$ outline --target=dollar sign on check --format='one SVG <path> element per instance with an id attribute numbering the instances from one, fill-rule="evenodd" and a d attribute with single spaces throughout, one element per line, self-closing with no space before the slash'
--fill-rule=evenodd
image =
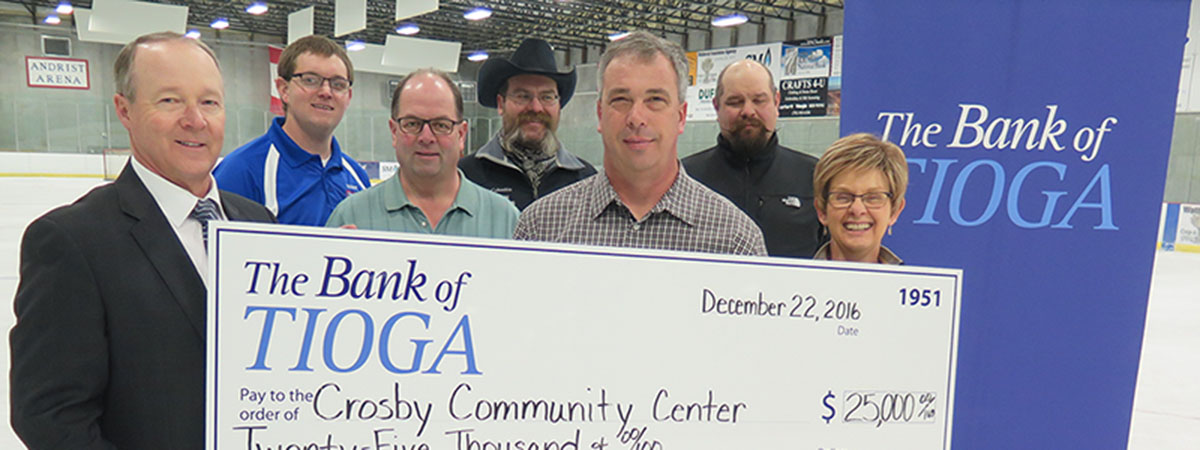
<path id="1" fill-rule="evenodd" d="M 835 396 L 832 391 L 828 391 L 828 393 L 823 397 L 823 402 L 824 407 L 828 409 L 828 414 L 821 416 L 828 425 L 831 419 L 836 415 L 836 409 L 829 402 L 835 398 Z"/>

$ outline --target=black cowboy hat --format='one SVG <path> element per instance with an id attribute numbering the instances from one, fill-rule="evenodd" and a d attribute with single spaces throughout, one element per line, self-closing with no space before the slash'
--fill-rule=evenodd
<path id="1" fill-rule="evenodd" d="M 509 59 L 497 58 L 487 60 L 478 72 L 478 100 L 481 105 L 492 108 L 497 108 L 496 100 L 500 87 L 509 78 L 515 75 L 526 74 L 544 75 L 555 81 L 560 99 L 560 107 L 565 106 L 573 95 L 577 79 L 574 67 L 568 72 L 558 72 L 553 50 L 549 43 L 541 39 L 529 38 L 524 40 Z"/>

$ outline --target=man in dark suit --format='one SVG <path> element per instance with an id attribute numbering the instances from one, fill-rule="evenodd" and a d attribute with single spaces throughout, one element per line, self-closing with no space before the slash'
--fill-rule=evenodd
<path id="1" fill-rule="evenodd" d="M 117 87 L 114 103 L 118 117 L 129 132 L 133 157 L 115 182 L 92 191 L 73 204 L 53 210 L 32 223 L 25 232 L 21 249 L 20 282 L 14 302 L 17 322 L 10 335 L 12 368 L 10 376 L 12 425 L 30 449 L 201 449 L 204 442 L 206 237 L 208 219 L 275 221 L 266 208 L 238 196 L 218 191 L 210 173 L 223 144 L 224 94 L 219 64 L 209 47 L 175 33 L 157 33 L 140 37 L 122 49 L 115 63 Z"/>

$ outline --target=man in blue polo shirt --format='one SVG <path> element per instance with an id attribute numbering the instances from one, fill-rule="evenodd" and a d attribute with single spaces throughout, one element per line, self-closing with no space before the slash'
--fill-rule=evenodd
<path id="1" fill-rule="evenodd" d="M 275 83 L 284 107 L 285 117 L 274 119 L 267 133 L 232 152 L 215 168 L 214 175 L 220 187 L 261 203 L 276 214 L 280 223 L 323 226 L 335 208 L 345 197 L 371 186 L 366 171 L 355 161 L 343 152 L 333 134 L 351 100 L 354 73 L 352 64 L 343 48 L 326 37 L 313 35 L 299 39 L 285 48 L 280 57 Z"/>

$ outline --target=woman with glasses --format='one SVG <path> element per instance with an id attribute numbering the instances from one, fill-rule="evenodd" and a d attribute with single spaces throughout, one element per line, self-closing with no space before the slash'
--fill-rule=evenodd
<path id="1" fill-rule="evenodd" d="M 814 176 L 814 200 L 818 218 L 827 229 L 831 240 L 817 250 L 814 259 L 891 264 L 902 264 L 902 260 L 881 244 L 885 233 L 889 234 L 905 204 L 904 197 L 908 179 L 908 171 L 905 156 L 898 146 L 864 133 L 844 137 L 834 142 L 816 164 Z"/>

